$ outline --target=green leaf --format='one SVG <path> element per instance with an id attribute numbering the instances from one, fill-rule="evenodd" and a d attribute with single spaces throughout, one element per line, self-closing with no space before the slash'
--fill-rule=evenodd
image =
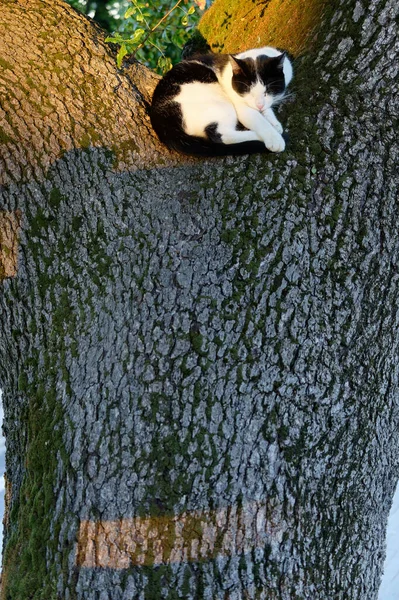
<path id="1" fill-rule="evenodd" d="M 171 59 L 168 57 L 162 56 L 160 57 L 159 57 L 157 65 L 163 73 L 165 73 L 171 69 L 173 65 Z"/>
<path id="2" fill-rule="evenodd" d="M 118 43 L 120 44 L 125 42 L 124 38 L 120 35 L 116 34 L 116 35 L 112 37 L 108 37 L 104 40 L 107 42 Z"/>
<path id="3" fill-rule="evenodd" d="M 131 38 L 131 40 L 133 43 L 137 43 L 144 34 L 145 32 L 145 30 L 141 28 L 137 29 L 136 29 L 134 33 L 133 38 Z"/>
<path id="4" fill-rule="evenodd" d="M 126 19 L 133 15 L 134 15 L 137 10 L 138 9 L 134 6 L 130 6 L 126 11 L 124 15 L 125 20 Z"/>
<path id="5" fill-rule="evenodd" d="M 125 44 L 122 44 L 120 50 L 118 51 L 117 58 L 117 64 L 118 68 L 120 68 L 122 64 L 122 61 L 124 57 L 128 52 L 127 48 Z"/>
<path id="6" fill-rule="evenodd" d="M 179 35 L 177 34 L 176 34 L 172 36 L 172 41 L 174 45 L 178 48 L 182 49 L 184 44 L 181 39 Z"/>
<path id="7" fill-rule="evenodd" d="M 142 14 L 137 14 L 136 19 L 136 21 L 141 23 L 142 22 L 144 21 L 144 18 Z"/>
<path id="8" fill-rule="evenodd" d="M 191 6 L 188 11 L 187 14 L 190 15 L 194 13 L 195 13 L 195 7 L 193 6 Z"/>

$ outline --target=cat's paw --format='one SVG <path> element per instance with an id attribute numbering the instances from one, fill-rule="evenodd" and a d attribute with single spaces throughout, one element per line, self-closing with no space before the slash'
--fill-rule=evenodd
<path id="1" fill-rule="evenodd" d="M 272 124 L 278 133 L 282 134 L 284 130 L 282 124 L 278 121 L 276 119 L 276 121 L 272 123 Z"/>
<path id="2" fill-rule="evenodd" d="M 277 119 L 272 109 L 268 108 L 263 111 L 262 112 L 263 115 L 270 124 L 275 128 L 278 133 L 282 134 L 283 132 L 283 127 L 279 121 Z"/>
<path id="3" fill-rule="evenodd" d="M 276 131 L 275 132 L 271 132 L 264 141 L 265 145 L 267 149 L 273 152 L 280 152 L 284 151 L 285 147 L 285 142 L 281 134 Z"/>

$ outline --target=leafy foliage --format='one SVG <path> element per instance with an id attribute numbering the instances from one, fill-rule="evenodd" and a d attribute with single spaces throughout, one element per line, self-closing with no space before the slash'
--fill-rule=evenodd
<path id="1" fill-rule="evenodd" d="M 168 71 L 172 66 L 174 62 L 178 62 L 182 48 L 189 38 L 190 34 L 198 20 L 199 14 L 194 5 L 186 0 L 177 0 L 171 5 L 171 0 L 159 0 L 156 8 L 144 0 L 132 0 L 131 5 L 124 14 L 125 21 L 117 34 L 109 38 L 105 41 L 121 44 L 117 57 L 118 66 L 121 66 L 123 58 L 126 54 L 133 54 L 137 59 L 162 73 Z"/>
<path id="2" fill-rule="evenodd" d="M 206 0 L 159 0 L 155 2 L 148 0 L 67 0 L 71 5 L 99 21 L 101 25 L 114 33 L 105 40 L 120 45 L 117 57 L 118 66 L 121 66 L 123 59 L 127 54 L 131 54 L 141 62 L 161 73 L 168 71 L 181 57 L 181 49 L 190 38 L 199 19 L 201 12 L 207 4 Z M 105 19 L 108 13 L 109 20 Z"/>

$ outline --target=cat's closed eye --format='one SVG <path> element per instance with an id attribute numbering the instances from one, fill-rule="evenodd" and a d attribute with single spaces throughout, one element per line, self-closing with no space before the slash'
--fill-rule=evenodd
<path id="1" fill-rule="evenodd" d="M 251 85 L 244 81 L 236 80 L 237 85 L 238 84 L 240 84 L 240 86 L 247 91 L 249 91 L 251 87 Z"/>

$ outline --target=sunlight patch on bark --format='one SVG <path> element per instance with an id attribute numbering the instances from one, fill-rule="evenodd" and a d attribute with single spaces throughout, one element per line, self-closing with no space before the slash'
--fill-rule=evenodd
<path id="1" fill-rule="evenodd" d="M 251 4 L 237 0 L 216 0 L 203 16 L 200 22 L 199 29 L 214 51 L 232 53 L 240 52 L 250 48 L 266 46 L 273 46 L 285 49 L 295 56 L 299 55 L 310 49 L 314 41 L 315 33 L 321 22 L 326 4 L 326 0 L 309 0 L 305 2 L 298 0 L 254 0 Z M 245 23 L 245 36 L 243 36 L 243 23 Z"/>
<path id="2" fill-rule="evenodd" d="M 235 505 L 214 510 L 185 512 L 179 515 L 153 516 L 128 518 L 112 521 L 82 521 L 80 525 L 76 563 L 78 567 L 124 569 L 136 565 L 146 566 L 210 560 L 220 556 L 230 556 L 247 553 L 256 548 L 263 547 L 274 542 L 280 543 L 282 539 L 284 524 L 269 504 L 253 501 L 240 506 Z"/>
<path id="3" fill-rule="evenodd" d="M 20 211 L 11 212 L 5 211 L 0 211 L 0 281 L 3 279 L 13 277 L 17 274 L 18 262 L 18 240 L 20 228 L 21 215 Z"/>

